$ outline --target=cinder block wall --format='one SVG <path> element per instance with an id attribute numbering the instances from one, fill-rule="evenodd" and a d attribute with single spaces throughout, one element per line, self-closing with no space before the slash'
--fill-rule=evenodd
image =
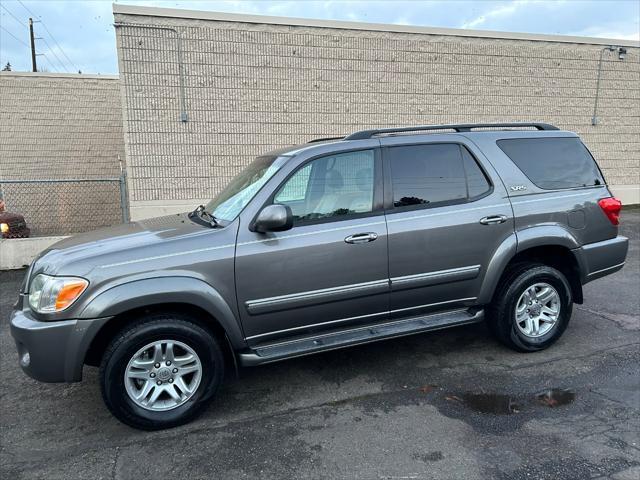
<path id="1" fill-rule="evenodd" d="M 42 73 L 0 72 L 0 179 L 82 178 L 111 177 L 119 175 L 118 156 L 124 157 L 124 142 L 122 122 L 122 108 L 118 76 L 106 76 Z"/>
<path id="2" fill-rule="evenodd" d="M 640 115 L 640 75 L 639 48 L 629 46 L 626 61 L 609 51 L 604 54 L 597 127 L 591 125 L 595 96 L 599 56 L 606 43 L 596 44 L 590 39 L 563 42 L 554 37 L 531 36 L 536 40 L 471 36 L 466 32 L 388 26 L 393 31 L 329 22 L 313 22 L 316 26 L 265 17 L 265 24 L 255 17 L 114 5 L 125 122 L 125 133 L 132 217 L 137 218 L 184 210 L 213 196 L 254 156 L 280 146 L 304 142 L 316 137 L 342 135 L 361 128 L 434 123 L 515 121 L 547 121 L 580 134 L 597 159 L 614 191 L 627 203 L 639 203 Z M 183 98 L 188 121 L 181 122 Z"/>
<path id="3" fill-rule="evenodd" d="M 119 158 L 124 159 L 124 146 L 122 104 L 118 77 L 108 76 L 46 73 L 0 72 L 0 180 L 86 179 L 105 178 L 116 178 L 120 176 Z M 0 184 L 8 210 L 22 213 L 35 235 L 72 233 L 120 222 L 122 218 L 118 183 L 31 184 Z"/>

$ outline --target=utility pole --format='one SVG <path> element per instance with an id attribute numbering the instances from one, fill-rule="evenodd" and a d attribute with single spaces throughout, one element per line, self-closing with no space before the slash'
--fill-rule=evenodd
<path id="1" fill-rule="evenodd" d="M 35 43 L 34 33 L 33 26 L 33 22 L 32 18 L 29 18 L 30 41 L 31 46 L 32 68 L 32 72 L 37 72 L 36 56 Z"/>

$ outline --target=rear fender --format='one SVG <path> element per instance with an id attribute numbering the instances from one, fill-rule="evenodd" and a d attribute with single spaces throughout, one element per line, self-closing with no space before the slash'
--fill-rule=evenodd
<path id="1" fill-rule="evenodd" d="M 559 225 L 540 225 L 520 230 L 516 232 L 518 245 L 516 250 L 519 252 L 535 247 L 551 245 L 566 247 L 567 249 L 572 250 L 581 247 L 576 238 L 566 229 Z"/>
<path id="2" fill-rule="evenodd" d="M 502 275 L 510 260 L 515 256 L 517 249 L 517 239 L 515 234 L 512 234 L 501 243 L 494 253 L 487 267 L 483 280 L 480 292 L 477 299 L 478 304 L 483 305 L 490 303 L 493 297 L 494 292 Z"/>
<path id="3" fill-rule="evenodd" d="M 516 254 L 535 247 L 554 246 L 561 246 L 570 250 L 576 260 L 581 271 L 583 271 L 583 260 L 576 253 L 580 245 L 571 233 L 559 225 L 541 225 L 518 231 L 503 241 L 494 254 L 488 266 L 477 302 L 482 305 L 490 303 L 503 273 Z"/>

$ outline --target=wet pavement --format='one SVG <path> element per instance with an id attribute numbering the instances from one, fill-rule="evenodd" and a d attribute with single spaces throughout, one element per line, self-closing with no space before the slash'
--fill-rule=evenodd
<path id="1" fill-rule="evenodd" d="M 640 242 L 639 238 L 640 210 L 623 213 L 623 233 L 632 239 L 628 262 L 622 271 L 585 286 L 585 305 L 576 306 L 572 320 L 562 339 L 548 351 L 518 355 L 495 342 L 482 324 L 425 334 L 243 370 L 241 379 L 228 383 L 204 415 L 190 425 L 162 432 L 139 432 L 117 422 L 102 405 L 95 368 L 85 368 L 84 382 L 68 385 L 38 383 L 21 374 L 8 326 L 8 315 L 24 271 L 0 274 L 0 475 L 13 479 L 245 478 L 420 479 L 640 479 Z"/>

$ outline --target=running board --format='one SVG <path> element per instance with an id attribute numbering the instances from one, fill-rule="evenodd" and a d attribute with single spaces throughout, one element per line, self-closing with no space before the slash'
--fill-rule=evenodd
<path id="1" fill-rule="evenodd" d="M 239 354 L 240 363 L 244 366 L 253 366 L 330 350 L 342 348 L 397 337 L 457 326 L 480 322 L 484 317 L 484 310 L 479 310 L 472 312 L 466 309 L 419 316 L 365 327 L 361 327 L 271 344 L 258 346 L 247 352 Z"/>

